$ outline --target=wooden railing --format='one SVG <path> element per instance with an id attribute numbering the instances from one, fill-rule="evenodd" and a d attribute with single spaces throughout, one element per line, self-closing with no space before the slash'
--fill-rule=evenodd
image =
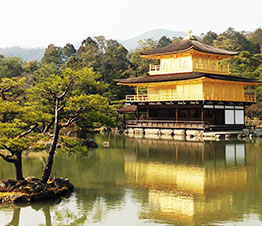
<path id="1" fill-rule="evenodd" d="M 220 65 L 216 66 L 218 65 L 203 64 L 199 64 L 195 63 L 193 65 L 193 70 L 197 72 L 213 72 L 218 73 L 222 72 L 223 73 L 227 73 L 227 75 L 230 71 L 229 68 L 229 64 L 225 66 Z"/>
<path id="2" fill-rule="evenodd" d="M 149 95 L 127 95 L 126 97 L 126 101 L 129 102 L 144 102 L 167 101 L 171 101 L 188 100 L 204 100 L 204 98 L 203 94 L 199 94 L 183 95 L 165 94 L 151 94 Z"/>
<path id="3" fill-rule="evenodd" d="M 191 129 L 207 129 L 210 127 L 210 123 L 209 122 L 195 121 L 178 121 L 180 122 L 173 120 L 130 120 L 126 121 L 126 126 L 130 128 L 134 127 L 147 128 L 165 128 L 172 129 L 176 128 Z"/>
<path id="4" fill-rule="evenodd" d="M 229 74 L 230 70 L 229 69 L 229 65 L 224 66 L 222 65 L 201 64 L 200 64 L 194 63 L 193 64 L 181 65 L 174 64 L 168 65 L 152 65 L 152 63 L 149 67 L 149 74 L 158 74 L 167 73 L 186 72 L 204 72 L 209 73 L 211 72 L 221 74 Z"/>
<path id="5" fill-rule="evenodd" d="M 205 93 L 201 93 L 203 94 L 195 94 L 185 95 L 187 94 L 180 95 L 168 94 L 164 94 L 138 95 L 127 95 L 126 98 L 126 102 L 148 102 L 169 101 L 199 101 L 203 100 L 218 101 L 229 101 L 248 102 L 252 103 L 256 102 L 256 95 L 252 94 L 245 94 L 244 97 L 240 95 L 235 95 L 234 97 L 225 95 L 205 95 Z"/>

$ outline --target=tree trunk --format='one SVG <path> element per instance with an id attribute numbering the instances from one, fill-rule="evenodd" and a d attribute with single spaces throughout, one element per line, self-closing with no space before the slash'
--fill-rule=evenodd
<path id="1" fill-rule="evenodd" d="M 15 163 L 16 176 L 16 180 L 24 180 L 22 169 L 22 153 L 20 152 L 18 152 L 15 154 L 17 159 L 15 160 L 14 165 Z"/>
<path id="2" fill-rule="evenodd" d="M 2 123 L 6 123 L 7 121 L 7 113 L 3 113 Z"/>
<path id="3" fill-rule="evenodd" d="M 43 210 L 45 217 L 46 224 L 44 225 L 48 226 L 52 226 L 51 218 L 50 211 L 50 207 L 49 206 L 45 206 L 44 205 Z"/>
<path id="4" fill-rule="evenodd" d="M 56 101 L 55 114 L 54 131 L 54 136 L 53 141 L 50 147 L 49 152 L 48 161 L 43 171 L 42 177 L 41 180 L 43 183 L 47 183 L 48 180 L 51 174 L 53 162 L 55 152 L 59 136 L 60 129 L 59 124 L 59 109 L 58 111 L 59 105 L 59 100 L 57 97 Z"/>
<path id="5" fill-rule="evenodd" d="M 19 224 L 20 212 L 21 208 L 14 208 L 13 215 L 11 222 L 8 224 L 6 225 L 18 226 Z"/>

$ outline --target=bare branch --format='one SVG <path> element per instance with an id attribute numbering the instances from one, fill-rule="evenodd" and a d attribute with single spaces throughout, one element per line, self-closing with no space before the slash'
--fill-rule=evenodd
<path id="1" fill-rule="evenodd" d="M 65 105 L 64 105 L 56 110 L 58 111 L 59 112 L 65 108 Z"/>
<path id="2" fill-rule="evenodd" d="M 11 153 L 13 154 L 9 157 L 12 157 L 15 153 L 13 150 L 4 144 L 3 147 Z"/>
<path id="3" fill-rule="evenodd" d="M 15 154 L 9 155 L 6 156 L 1 153 L 0 152 L 0 157 L 2 157 L 5 161 L 14 163 L 15 161 L 16 163 L 16 159 L 9 159 L 14 156 L 14 155 Z"/>
<path id="4" fill-rule="evenodd" d="M 44 129 L 42 133 L 47 133 L 54 123 L 55 122 L 55 118 L 53 117 L 52 119 Z"/>
<path id="5" fill-rule="evenodd" d="M 64 92 L 63 92 L 59 95 L 56 97 L 60 100 L 64 98 L 64 97 L 68 92 L 73 85 L 74 83 L 74 81 L 76 77 L 72 77 L 69 82 L 69 83 Z"/>
<path id="6" fill-rule="evenodd" d="M 36 124 L 27 131 L 26 131 L 23 133 L 19 135 L 18 134 L 18 138 L 21 138 L 31 133 L 34 129 L 38 127 L 38 126 L 37 122 Z"/>
<path id="7" fill-rule="evenodd" d="M 6 100 L 5 92 L 9 91 L 11 88 L 12 87 L 7 87 L 9 88 L 2 88 L 0 91 L 2 98 L 2 100 Z"/>
<path id="8" fill-rule="evenodd" d="M 78 119 L 76 118 L 78 117 L 73 117 L 75 118 L 71 118 L 66 122 L 68 123 L 66 123 L 60 127 L 64 128 L 69 126 Z"/>
<path id="9" fill-rule="evenodd" d="M 10 87 L 6 88 L 2 88 L 0 92 L 2 92 L 0 93 L 11 91 L 9 90 L 13 87 Z"/>

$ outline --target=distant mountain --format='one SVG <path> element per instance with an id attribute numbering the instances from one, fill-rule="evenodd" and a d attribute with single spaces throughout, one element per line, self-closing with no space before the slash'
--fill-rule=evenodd
<path id="1" fill-rule="evenodd" d="M 8 47 L 6 48 L 0 48 L 0 55 L 4 55 L 5 57 L 14 56 L 22 58 L 23 61 L 29 61 L 36 60 L 40 61 L 42 58 L 44 54 L 45 50 L 45 48 L 31 48 L 13 47 Z"/>
<path id="2" fill-rule="evenodd" d="M 184 37 L 188 34 L 186 32 L 178 31 L 173 31 L 166 29 L 154 29 L 156 30 L 149 31 L 130 39 L 122 41 L 117 40 L 120 43 L 126 48 L 130 51 L 135 49 L 138 45 L 138 41 L 140 40 L 144 40 L 150 38 L 155 39 L 153 40 L 158 40 L 163 36 L 165 36 L 171 39 L 175 37 Z M 42 57 L 43 57 L 45 52 L 45 48 L 34 48 L 12 47 L 8 47 L 6 48 L 0 48 L 0 55 L 4 55 L 5 57 L 14 56 L 22 58 L 23 61 L 30 61 L 34 60 L 41 61 Z M 81 42 L 79 42 L 74 45 L 77 50 L 81 44 Z"/>
<path id="3" fill-rule="evenodd" d="M 134 50 L 138 45 L 138 41 L 140 40 L 144 40 L 150 38 L 155 39 L 153 40 L 158 40 L 163 36 L 165 36 L 171 39 L 172 39 L 175 37 L 184 37 L 188 34 L 186 32 L 180 31 L 174 31 L 166 29 L 157 29 L 153 30 L 143 33 L 142 34 L 130 39 L 122 41 L 118 40 L 119 44 L 120 43 L 126 48 L 130 51 L 130 50 Z"/>

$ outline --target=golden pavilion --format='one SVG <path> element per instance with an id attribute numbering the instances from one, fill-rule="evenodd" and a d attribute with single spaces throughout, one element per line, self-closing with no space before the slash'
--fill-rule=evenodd
<path id="1" fill-rule="evenodd" d="M 126 127 L 128 132 L 139 131 L 143 133 L 166 133 L 173 134 L 177 131 L 185 132 L 189 130 L 200 131 L 242 131 L 245 127 L 245 106 L 249 105 L 256 102 L 256 96 L 253 94 L 245 94 L 245 87 L 261 84 L 261 80 L 238 77 L 230 75 L 229 65 L 220 61 L 238 55 L 238 52 L 228 51 L 204 44 L 190 37 L 177 43 L 173 43 L 164 47 L 142 52 L 140 53 L 142 57 L 159 60 L 160 65 L 150 65 L 148 75 L 119 80 L 116 81 L 121 85 L 136 87 L 136 95 L 126 95 L 126 105 L 117 111 L 121 113 L 129 113 L 133 112 L 135 116 L 135 120 L 126 120 Z"/>

